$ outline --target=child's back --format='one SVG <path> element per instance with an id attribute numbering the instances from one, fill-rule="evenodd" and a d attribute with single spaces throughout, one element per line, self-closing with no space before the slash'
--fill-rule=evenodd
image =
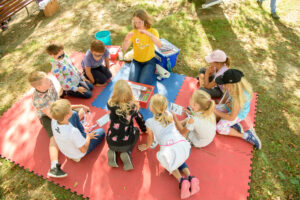
<path id="1" fill-rule="evenodd" d="M 192 143 L 195 147 L 202 147 L 206 146 L 212 142 L 216 134 L 216 118 L 214 114 L 210 115 L 212 116 L 205 117 L 197 112 L 196 116 L 192 116 L 192 117 L 194 121 L 192 124 L 187 123 L 187 128 L 190 132 L 188 136 L 188 138 Z"/>

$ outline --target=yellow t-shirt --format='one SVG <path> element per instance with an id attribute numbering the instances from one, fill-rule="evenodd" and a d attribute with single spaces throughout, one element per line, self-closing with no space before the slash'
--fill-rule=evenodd
<path id="1" fill-rule="evenodd" d="M 135 30 L 130 31 L 134 33 L 130 40 L 133 44 L 134 54 L 134 60 L 138 61 L 139 62 L 146 62 L 152 59 L 155 55 L 155 51 L 154 44 L 151 38 L 145 34 L 140 33 L 137 29 L 133 29 Z M 152 28 L 145 30 L 151 33 L 158 38 L 159 38 L 159 35 L 156 29 Z"/>

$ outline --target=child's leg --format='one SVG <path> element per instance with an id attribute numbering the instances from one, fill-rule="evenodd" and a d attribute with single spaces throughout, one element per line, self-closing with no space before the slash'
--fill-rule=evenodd
<path id="1" fill-rule="evenodd" d="M 75 111 L 71 111 L 73 112 L 72 116 L 69 120 L 70 123 L 75 127 L 79 129 L 79 130 L 83 136 L 84 137 L 86 137 L 86 133 L 84 132 L 84 128 L 81 123 L 77 112 Z"/>
<path id="2" fill-rule="evenodd" d="M 109 149 L 107 153 L 108 161 L 108 165 L 111 167 L 118 167 L 117 158 L 117 152 L 113 151 L 114 150 Z"/>
<path id="3" fill-rule="evenodd" d="M 185 164 L 187 163 L 182 163 L 184 164 L 179 167 L 179 170 L 183 172 L 188 179 L 190 183 L 190 191 L 191 191 L 190 195 L 192 195 L 196 193 L 200 190 L 199 184 L 199 180 L 196 177 L 192 176 L 191 175 L 190 171 L 187 165 Z"/>
<path id="4" fill-rule="evenodd" d="M 217 123 L 217 132 L 220 134 L 224 135 L 228 135 L 236 137 L 241 137 L 242 139 L 243 135 L 234 129 L 230 127 L 239 122 L 240 122 L 240 119 L 236 118 L 235 120 L 231 121 L 226 120 L 222 119 Z"/>
<path id="5" fill-rule="evenodd" d="M 105 84 L 107 80 L 107 79 L 106 75 L 102 72 L 101 65 L 100 67 L 91 69 L 91 72 L 95 81 L 95 85 L 98 84 Z"/>

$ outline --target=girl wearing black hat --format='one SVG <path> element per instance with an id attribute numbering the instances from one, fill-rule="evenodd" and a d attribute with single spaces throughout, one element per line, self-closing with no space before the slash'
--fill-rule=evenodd
<path id="1" fill-rule="evenodd" d="M 217 132 L 220 134 L 233 136 L 242 138 L 254 145 L 257 149 L 261 149 L 261 144 L 260 140 L 252 128 L 244 132 L 242 126 L 238 123 L 245 119 L 248 114 L 250 110 L 250 104 L 252 97 L 252 88 L 251 86 L 244 76 L 243 72 L 235 69 L 229 69 L 222 75 L 216 78 L 216 83 L 224 86 L 226 90 L 223 98 L 218 106 L 216 106 L 215 112 L 216 116 L 222 118 L 217 124 Z"/>

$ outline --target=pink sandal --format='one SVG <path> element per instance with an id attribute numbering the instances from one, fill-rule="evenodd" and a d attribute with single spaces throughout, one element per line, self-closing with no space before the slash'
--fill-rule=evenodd
<path id="1" fill-rule="evenodd" d="M 183 178 L 179 185 L 179 186 L 181 190 L 181 199 L 185 199 L 189 197 L 190 197 L 191 193 L 190 192 L 190 183 L 188 179 L 184 178 Z"/>
<path id="2" fill-rule="evenodd" d="M 190 186 L 191 184 L 191 188 L 190 192 L 191 191 L 190 195 L 194 195 L 196 193 L 200 191 L 199 180 L 198 178 L 197 180 L 197 178 L 193 176 L 189 176 Z"/>

